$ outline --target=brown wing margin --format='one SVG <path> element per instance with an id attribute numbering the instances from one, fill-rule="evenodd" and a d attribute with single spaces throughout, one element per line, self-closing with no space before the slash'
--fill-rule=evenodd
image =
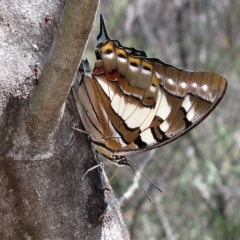
<path id="1" fill-rule="evenodd" d="M 168 75 L 161 73 L 162 79 L 162 85 L 165 91 L 176 98 L 182 98 L 183 103 L 185 100 L 185 105 L 182 103 L 175 115 L 168 124 L 169 124 L 168 130 L 166 131 L 161 130 L 161 124 L 163 124 L 164 120 L 158 117 L 155 117 L 149 129 L 151 130 L 152 136 L 157 142 L 149 145 L 141 144 L 142 148 L 137 149 L 133 150 L 123 149 L 120 151 L 116 151 L 116 155 L 128 155 L 149 150 L 155 148 L 162 146 L 178 138 L 189 131 L 203 121 L 215 108 L 221 100 L 225 94 L 227 89 L 228 84 L 226 79 L 220 75 L 215 73 L 205 72 L 190 72 L 179 69 L 174 69 L 174 71 L 182 71 L 178 73 L 178 79 L 172 79 L 177 83 L 177 87 L 175 89 L 175 93 L 166 88 L 167 86 L 166 81 L 171 78 Z M 187 83 L 182 77 L 184 72 L 191 73 L 191 77 Z M 188 86 L 184 94 L 182 90 L 180 84 L 185 83 L 181 86 Z M 140 135 L 140 139 L 144 142 L 144 140 Z M 187 107 L 191 102 L 191 106 Z"/>

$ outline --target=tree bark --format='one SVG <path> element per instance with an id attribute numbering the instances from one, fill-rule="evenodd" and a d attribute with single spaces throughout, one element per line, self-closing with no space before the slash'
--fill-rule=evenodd
<path id="1" fill-rule="evenodd" d="M 82 177 L 85 171 L 96 164 L 87 136 L 80 134 L 68 127 L 67 123 L 82 128 L 72 96 L 69 94 L 72 82 L 84 51 L 93 23 L 98 5 L 98 0 L 90 1 L 67 0 L 65 4 L 61 1 L 11 1 L 1 0 L 0 6 L 0 107 L 0 239 L 130 239 L 123 222 L 118 203 L 104 173 L 103 169 L 99 168 L 90 172 L 82 182 Z"/>

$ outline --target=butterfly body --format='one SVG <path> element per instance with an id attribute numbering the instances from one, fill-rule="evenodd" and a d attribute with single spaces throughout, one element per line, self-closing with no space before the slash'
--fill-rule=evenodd
<path id="1" fill-rule="evenodd" d="M 180 69 L 154 58 L 148 58 L 144 52 L 134 48 L 127 48 L 123 46 L 116 40 L 112 40 L 108 37 L 103 20 L 101 16 L 101 29 L 98 38 L 100 41 L 95 50 L 97 59 L 92 74 L 89 70 L 89 66 L 87 61 L 83 61 L 83 68 L 80 74 L 80 80 L 75 84 L 73 89 L 78 108 L 79 113 L 87 131 L 91 133 L 91 140 L 95 150 L 115 163 L 119 164 L 128 155 L 159 147 L 168 143 L 179 137 L 194 127 L 207 117 L 211 111 L 215 108 L 226 92 L 227 86 L 227 80 L 218 74 L 209 72 L 199 72 L 187 71 Z"/>

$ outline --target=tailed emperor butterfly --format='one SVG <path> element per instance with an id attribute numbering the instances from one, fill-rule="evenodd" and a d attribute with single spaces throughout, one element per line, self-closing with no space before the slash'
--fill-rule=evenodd
<path id="1" fill-rule="evenodd" d="M 125 156 L 141 152 L 162 146 L 178 138 L 196 126 L 206 118 L 222 99 L 227 89 L 227 80 L 219 74 L 210 72 L 201 72 L 187 71 L 173 66 L 155 58 L 148 58 L 144 52 L 134 48 L 129 48 L 122 46 L 118 40 L 113 40 L 108 37 L 104 21 L 102 16 L 100 16 L 100 32 L 97 38 L 98 42 L 95 52 L 97 60 L 92 73 L 91 72 L 87 60 L 82 61 L 77 80 L 73 87 L 73 91 L 79 114 L 87 132 L 91 133 L 91 142 L 96 152 L 102 155 L 117 165 L 129 165 L 128 161 Z"/>

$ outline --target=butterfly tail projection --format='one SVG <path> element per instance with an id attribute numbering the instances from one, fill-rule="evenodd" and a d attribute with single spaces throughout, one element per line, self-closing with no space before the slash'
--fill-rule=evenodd
<path id="1" fill-rule="evenodd" d="M 100 15 L 100 32 L 98 36 L 97 35 L 97 40 L 99 44 L 104 42 L 109 39 L 109 36 L 108 36 L 104 21 L 103 17 L 104 16 Z"/>

